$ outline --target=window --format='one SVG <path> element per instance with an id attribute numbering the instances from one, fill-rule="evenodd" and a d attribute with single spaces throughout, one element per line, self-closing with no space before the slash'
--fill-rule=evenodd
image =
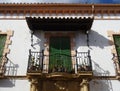
<path id="1" fill-rule="evenodd" d="M 11 43 L 10 37 L 13 36 L 13 31 L 7 30 L 9 31 L 4 32 L 0 31 L 0 78 L 3 77 L 4 77 L 5 69 L 5 64 L 6 64 L 8 60 L 7 60 L 6 56 L 10 51 L 9 47 L 8 47 Z"/>
<path id="2" fill-rule="evenodd" d="M 113 54 L 113 58 L 112 59 L 114 62 L 117 75 L 118 77 L 120 74 L 120 32 L 108 31 L 107 31 L 109 39 L 110 37 L 109 43 L 111 46 L 112 47 L 111 52 Z"/>
<path id="3" fill-rule="evenodd" d="M 119 63 L 119 67 L 120 65 L 120 35 L 113 35 L 114 42 L 116 50 Z"/>

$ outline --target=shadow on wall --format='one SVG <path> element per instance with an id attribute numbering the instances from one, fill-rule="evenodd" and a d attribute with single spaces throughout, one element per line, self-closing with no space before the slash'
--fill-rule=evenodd
<path id="1" fill-rule="evenodd" d="M 41 31 L 35 31 L 32 37 L 31 38 L 31 44 L 32 48 L 36 50 L 37 49 L 36 45 L 37 47 L 38 45 L 41 52 L 44 48 L 44 39 L 43 35 Z"/>
<path id="2" fill-rule="evenodd" d="M 109 39 L 105 38 L 105 37 L 94 30 L 90 30 L 89 35 L 88 42 L 90 49 L 92 45 L 93 46 L 99 47 L 103 49 L 105 46 L 109 46 Z M 87 35 L 83 33 L 77 33 L 76 40 L 76 47 L 78 48 L 82 46 L 87 46 Z"/>
<path id="3" fill-rule="evenodd" d="M 90 48 L 93 46 L 99 47 L 103 49 L 105 46 L 109 46 L 109 39 L 108 39 L 94 30 L 90 30 L 89 35 L 88 41 L 89 47 Z M 37 49 L 37 46 L 39 46 L 39 49 L 42 50 L 44 49 L 44 41 L 45 41 L 43 33 L 40 31 L 35 31 L 33 35 L 33 38 L 31 38 L 31 42 L 33 49 Z M 77 49 L 82 46 L 87 46 L 87 35 L 81 32 L 76 32 L 76 39 L 75 37 L 76 47 Z"/>
<path id="4" fill-rule="evenodd" d="M 5 76 L 16 76 L 17 74 L 17 70 L 19 66 L 17 65 L 19 64 L 14 64 L 8 57 L 7 59 L 8 61 L 6 65 L 6 69 Z"/>
<path id="5" fill-rule="evenodd" d="M 105 38 L 105 37 L 94 30 L 91 30 L 89 36 L 89 45 L 92 46 L 96 46 L 102 48 L 106 47 L 104 46 L 109 46 L 109 39 Z"/>
<path id="6" fill-rule="evenodd" d="M 102 88 L 102 91 L 113 91 L 111 80 L 110 80 L 106 78 L 105 80 L 100 79 L 98 80 L 95 79 L 90 82 L 90 91 L 101 91 Z M 92 60 L 94 67 L 95 70 L 93 70 L 93 74 L 96 76 L 109 76 L 110 72 L 109 74 L 109 71 L 107 71 L 100 67 L 99 64 L 98 64 Z"/>
<path id="7" fill-rule="evenodd" d="M 17 65 L 19 64 L 14 64 L 8 57 L 7 59 L 7 63 L 5 67 L 6 67 L 5 76 L 16 76 L 17 74 L 17 70 L 19 66 Z M 9 79 L 4 79 L 0 80 L 0 87 L 11 87 L 15 86 L 15 79 L 13 78 Z"/>
<path id="8" fill-rule="evenodd" d="M 90 83 L 90 91 L 113 91 L 112 84 L 110 80 L 108 79 L 104 80 L 92 80 Z"/>
<path id="9" fill-rule="evenodd" d="M 15 80 L 11 79 L 1 79 L 0 82 L 0 87 L 11 87 L 15 86 Z"/>
<path id="10" fill-rule="evenodd" d="M 94 67 L 93 74 L 96 76 L 109 76 L 110 75 L 109 71 L 105 70 L 98 65 L 100 64 L 98 64 L 92 60 Z"/>

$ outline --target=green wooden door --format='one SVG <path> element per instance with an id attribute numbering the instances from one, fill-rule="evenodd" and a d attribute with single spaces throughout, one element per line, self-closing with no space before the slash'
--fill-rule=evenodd
<path id="1" fill-rule="evenodd" d="M 56 71 L 62 71 L 58 69 L 62 68 L 64 71 L 70 72 L 72 68 L 71 56 L 70 39 L 69 37 L 51 37 L 50 40 L 50 57 L 48 58 L 50 58 L 49 62 L 49 66 L 50 70 L 54 70 L 53 69 Z"/>

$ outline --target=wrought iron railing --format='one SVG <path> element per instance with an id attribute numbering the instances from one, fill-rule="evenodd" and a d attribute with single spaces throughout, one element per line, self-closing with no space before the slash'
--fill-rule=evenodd
<path id="1" fill-rule="evenodd" d="M 88 49 L 88 52 L 77 52 L 76 59 L 77 64 L 76 62 L 77 65 L 77 72 L 84 71 L 92 71 L 92 65 L 91 60 L 90 51 Z"/>
<path id="2" fill-rule="evenodd" d="M 32 50 L 32 53 L 30 49 L 29 51 L 29 55 L 28 66 L 27 71 L 30 72 L 42 72 L 43 68 L 43 60 L 44 56 L 43 55 L 43 51 L 41 52 L 33 52 Z"/>
<path id="3" fill-rule="evenodd" d="M 49 55 L 49 60 L 50 58 L 49 63 L 49 73 L 54 72 L 66 72 L 70 73 L 74 72 L 72 68 L 72 61 L 71 60 L 76 57 L 65 54 L 61 53 L 63 54 L 57 53 L 53 55 Z M 52 61 L 52 62 L 51 63 L 51 61 Z"/>
<path id="4" fill-rule="evenodd" d="M 0 76 L 4 76 L 6 68 L 5 65 L 8 60 L 7 58 L 7 54 L 5 54 L 5 55 L 0 57 Z"/>
<path id="5" fill-rule="evenodd" d="M 77 52 L 76 50 L 76 55 L 74 56 L 70 56 L 62 54 L 58 56 L 56 55 L 54 55 L 54 59 L 57 60 L 58 60 L 58 57 L 60 62 L 61 58 L 64 59 L 70 59 L 71 63 L 72 64 L 63 65 L 65 64 L 64 61 L 60 63 L 58 62 L 57 64 L 59 65 L 54 64 L 56 65 L 52 64 L 54 65 L 50 65 L 49 61 L 50 59 L 50 55 L 48 56 L 44 55 L 44 51 L 38 52 L 34 52 L 30 50 L 29 53 L 28 67 L 27 70 L 28 73 L 37 72 L 35 73 L 39 72 L 43 73 L 45 72 L 49 73 L 56 72 L 62 72 L 73 73 L 77 73 L 82 71 L 86 72 L 87 71 L 92 71 L 92 65 L 91 60 L 90 51 L 86 52 Z"/>

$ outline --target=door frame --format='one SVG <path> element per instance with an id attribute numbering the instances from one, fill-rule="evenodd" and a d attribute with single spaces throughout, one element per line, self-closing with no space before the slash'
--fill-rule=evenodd
<path id="1" fill-rule="evenodd" d="M 55 32 L 57 33 L 53 32 L 45 32 L 44 37 L 45 37 L 44 48 L 44 55 L 46 55 L 46 57 L 43 64 L 48 66 L 46 66 L 46 71 L 48 74 L 49 69 L 48 65 L 49 67 L 49 49 L 50 41 L 50 37 L 70 37 L 70 44 L 71 56 L 75 56 L 76 54 L 76 52 L 74 48 L 75 46 L 75 41 L 74 40 L 75 36 L 75 32 Z M 71 58 L 72 64 L 72 68 L 75 69 L 75 65 L 76 63 L 74 57 L 72 60 Z"/>
<path id="2" fill-rule="evenodd" d="M 49 50 L 50 48 L 49 52 L 50 56 L 49 54 L 49 72 L 71 72 L 72 70 L 72 62 L 71 58 L 72 60 L 71 54 L 70 37 L 66 36 L 68 37 L 64 36 L 52 36 L 51 38 L 50 36 L 50 39 Z"/>

